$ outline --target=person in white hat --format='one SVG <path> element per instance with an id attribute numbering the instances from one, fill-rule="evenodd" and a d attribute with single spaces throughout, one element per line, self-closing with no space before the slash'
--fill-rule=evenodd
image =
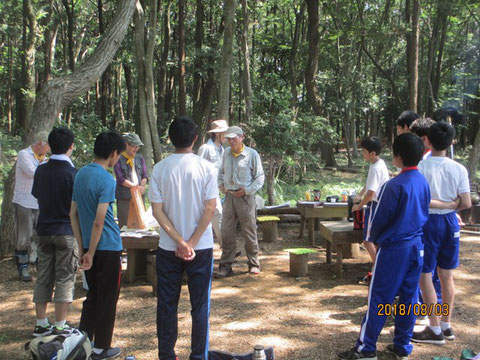
<path id="1" fill-rule="evenodd" d="M 15 249 L 15 258 L 20 279 L 26 282 L 33 280 L 28 270 L 29 258 L 29 249 L 30 251 L 30 262 L 35 263 L 37 258 L 36 251 L 35 229 L 38 217 L 38 203 L 36 198 L 31 194 L 35 172 L 37 168 L 45 159 L 46 154 L 50 149 L 48 143 L 48 137 L 49 133 L 46 131 L 40 131 L 34 136 L 32 145 L 22 150 L 18 153 L 15 171 L 15 186 L 13 199 L 12 201 L 15 207 L 17 234 Z"/>
<path id="2" fill-rule="evenodd" d="M 228 128 L 228 124 L 226 120 L 216 120 L 211 123 L 211 128 L 208 132 L 210 136 L 209 140 L 198 149 L 198 156 L 203 158 L 214 164 L 218 172 L 224 149 L 222 145 L 224 141 L 224 134 Z M 212 220 L 213 229 L 217 240 L 220 246 L 222 246 L 221 226 L 222 222 L 222 206 L 220 197 L 218 197 L 214 216 Z"/>

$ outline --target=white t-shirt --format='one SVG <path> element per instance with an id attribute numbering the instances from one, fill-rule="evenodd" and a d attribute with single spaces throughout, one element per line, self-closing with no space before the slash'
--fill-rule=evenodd
<path id="1" fill-rule="evenodd" d="M 217 172 L 214 165 L 192 153 L 173 154 L 155 165 L 152 174 L 149 187 L 149 197 L 152 203 L 163 203 L 163 210 L 170 220 L 176 230 L 184 240 L 188 241 L 196 229 L 204 211 L 204 201 L 214 199 L 218 197 Z M 213 237 L 211 223 L 209 225 L 196 246 L 194 250 L 213 248 Z M 159 247 L 168 251 L 176 251 L 177 244 L 161 227 L 160 234 Z"/>
<path id="2" fill-rule="evenodd" d="M 432 199 L 448 202 L 454 201 L 460 194 L 470 192 L 468 173 L 464 166 L 446 157 L 432 156 L 422 161 L 421 160 L 418 166 L 419 171 L 425 176 L 429 185 Z M 434 209 L 430 208 L 428 213 L 435 214 L 446 214 L 451 212 L 454 210 L 448 209 Z"/>
<path id="3" fill-rule="evenodd" d="M 388 169 L 385 163 L 381 158 L 377 162 L 370 164 L 369 170 L 365 187 L 366 191 L 374 191 L 373 201 L 377 201 L 377 195 L 381 186 L 387 181 L 389 180 L 389 176 Z"/>

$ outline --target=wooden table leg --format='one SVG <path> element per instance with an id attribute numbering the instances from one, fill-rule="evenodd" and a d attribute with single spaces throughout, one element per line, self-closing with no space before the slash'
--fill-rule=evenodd
<path id="1" fill-rule="evenodd" d="M 308 239 L 310 243 L 312 246 L 315 245 L 314 230 L 314 225 L 315 223 L 314 218 L 308 218 Z"/>
<path id="2" fill-rule="evenodd" d="M 136 249 L 127 249 L 127 259 L 126 278 L 126 282 L 130 283 L 134 282 L 135 278 L 136 264 L 137 257 L 137 253 Z"/>
<path id="3" fill-rule="evenodd" d="M 329 264 L 331 263 L 332 259 L 332 249 L 331 242 L 327 239 L 325 239 L 326 243 L 326 263 Z"/>
<path id="4" fill-rule="evenodd" d="M 306 218 L 303 216 L 301 216 L 300 230 L 299 239 L 303 240 L 304 236 L 305 226 L 306 222 Z"/>
<path id="5" fill-rule="evenodd" d="M 338 278 L 342 278 L 343 274 L 342 273 L 342 269 L 343 251 L 343 247 L 342 245 L 338 245 L 336 246 L 337 254 L 337 265 L 336 263 L 337 269 L 337 274 Z"/>

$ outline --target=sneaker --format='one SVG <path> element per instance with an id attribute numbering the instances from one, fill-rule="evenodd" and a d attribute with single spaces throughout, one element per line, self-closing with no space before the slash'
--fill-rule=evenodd
<path id="1" fill-rule="evenodd" d="M 338 354 L 340 360 L 346 360 L 365 359 L 368 360 L 377 360 L 377 356 L 376 352 L 358 352 L 355 348 L 351 348 L 353 349 Z"/>
<path id="2" fill-rule="evenodd" d="M 19 272 L 19 276 L 21 280 L 25 282 L 29 282 L 32 281 L 32 277 L 29 272 L 27 266 L 23 266 L 20 270 Z"/>
<path id="3" fill-rule="evenodd" d="M 396 348 L 394 344 L 387 345 L 386 352 L 394 355 L 397 360 L 408 360 L 408 354 L 406 354 L 402 351 Z"/>
<path id="4" fill-rule="evenodd" d="M 232 266 L 224 265 L 220 265 L 219 267 L 219 271 L 215 273 L 215 278 L 220 279 L 228 277 L 233 275 L 233 271 L 231 267 Z"/>
<path id="5" fill-rule="evenodd" d="M 91 356 L 91 360 L 95 360 L 112 359 L 118 357 L 121 353 L 121 349 L 118 347 L 112 347 L 114 348 L 104 349 L 100 354 L 96 354 L 92 352 Z"/>
<path id="6" fill-rule="evenodd" d="M 60 335 L 69 336 L 75 328 L 66 323 L 62 329 L 58 328 L 55 326 L 53 326 L 52 336 L 53 335 Z"/>
<path id="7" fill-rule="evenodd" d="M 261 271 L 258 267 L 254 266 L 253 266 L 249 268 L 249 273 L 255 275 L 259 275 Z"/>
<path id="8" fill-rule="evenodd" d="M 359 281 L 359 284 L 369 285 L 371 281 L 372 277 L 372 275 L 370 271 Z"/>
<path id="9" fill-rule="evenodd" d="M 51 334 L 53 330 L 53 326 L 50 324 L 45 327 L 44 326 L 36 325 L 33 332 L 33 337 L 39 337 L 46 336 Z"/>
<path id="10" fill-rule="evenodd" d="M 448 340 L 454 340 L 455 338 L 455 336 L 452 328 L 448 328 L 448 329 L 443 330 L 443 334 L 445 339 Z"/>
<path id="11" fill-rule="evenodd" d="M 418 332 L 414 332 L 411 339 L 412 342 L 423 343 L 429 343 L 434 344 L 441 345 L 445 344 L 445 338 L 443 333 L 442 332 L 438 335 L 437 335 L 433 332 L 429 326 L 426 326 L 422 331 Z"/>

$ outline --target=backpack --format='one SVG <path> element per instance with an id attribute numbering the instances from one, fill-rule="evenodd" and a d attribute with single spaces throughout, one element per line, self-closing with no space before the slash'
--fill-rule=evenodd
<path id="1" fill-rule="evenodd" d="M 86 333 L 74 328 L 70 335 L 50 335 L 36 338 L 26 344 L 25 348 L 30 351 L 33 360 L 86 360 L 90 359 L 92 348 L 91 343 Z"/>

